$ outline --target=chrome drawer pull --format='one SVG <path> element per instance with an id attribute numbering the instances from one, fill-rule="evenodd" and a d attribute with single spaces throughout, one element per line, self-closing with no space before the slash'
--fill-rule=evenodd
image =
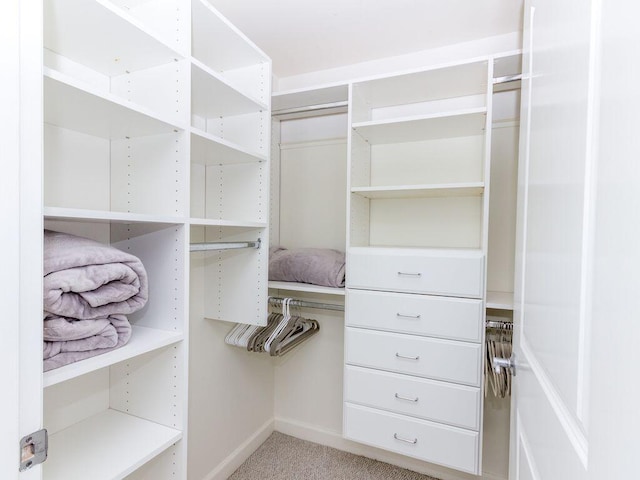
<path id="1" fill-rule="evenodd" d="M 398 313 L 395 315 L 399 318 L 403 318 L 420 319 L 421 317 L 421 315 L 407 315 L 399 313 Z"/>
<path id="2" fill-rule="evenodd" d="M 415 438 L 412 440 L 403 438 L 398 436 L 397 433 L 394 433 L 394 437 L 395 439 L 406 443 L 415 444 L 419 441 L 417 440 L 419 439 Z"/>
<path id="3" fill-rule="evenodd" d="M 411 398 L 402 396 L 397 393 L 395 393 L 395 398 L 401 400 L 409 401 L 412 402 L 417 403 L 419 399 L 419 397 Z"/>
<path id="4" fill-rule="evenodd" d="M 408 356 L 402 355 L 397 352 L 395 353 L 396 357 L 399 358 L 413 360 L 419 360 L 420 357 L 418 356 Z"/>
<path id="5" fill-rule="evenodd" d="M 421 277 L 422 274 L 420 273 L 402 272 L 399 271 L 396 273 L 400 276 L 408 276 L 417 277 Z"/>

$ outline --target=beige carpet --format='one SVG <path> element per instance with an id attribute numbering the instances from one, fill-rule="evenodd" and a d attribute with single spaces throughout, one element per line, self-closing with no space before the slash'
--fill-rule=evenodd
<path id="1" fill-rule="evenodd" d="M 384 463 L 292 437 L 275 431 L 232 475 L 228 480 L 437 480 L 430 477 Z"/>

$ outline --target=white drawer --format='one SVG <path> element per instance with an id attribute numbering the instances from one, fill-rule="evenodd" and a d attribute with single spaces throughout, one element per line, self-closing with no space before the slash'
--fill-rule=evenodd
<path id="1" fill-rule="evenodd" d="M 412 293 L 420 293 L 450 296 L 482 298 L 484 289 L 484 257 L 481 251 L 473 250 L 421 249 L 373 248 L 356 247 L 348 250 L 346 263 L 347 267 L 346 285 L 351 288 L 383 290 Z"/>
<path id="2" fill-rule="evenodd" d="M 345 369 L 344 397 L 345 401 L 429 420 L 478 431 L 480 415 L 480 388 L 471 387 L 364 368 L 347 365 Z"/>
<path id="3" fill-rule="evenodd" d="M 396 372 L 465 384 L 479 387 L 481 378 L 481 359 L 482 349 L 480 344 L 453 341 L 391 333 L 348 327 L 345 330 L 345 363 Z"/>
<path id="4" fill-rule="evenodd" d="M 345 438 L 437 464 L 478 475 L 479 433 L 439 424 L 351 404 L 345 402 L 343 432 Z"/>
<path id="5" fill-rule="evenodd" d="M 346 305 L 346 325 L 356 326 L 396 332 L 438 337 L 473 342 L 480 342 L 482 337 L 483 302 L 481 300 L 394 293 L 348 289 Z"/>

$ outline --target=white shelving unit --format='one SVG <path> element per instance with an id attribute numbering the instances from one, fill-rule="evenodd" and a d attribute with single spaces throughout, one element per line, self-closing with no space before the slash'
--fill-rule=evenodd
<path id="1" fill-rule="evenodd" d="M 349 171 L 349 190 L 345 349 L 345 394 L 343 431 L 346 438 L 475 474 L 481 474 L 482 420 L 452 432 L 450 424 L 463 425 L 462 418 L 478 418 L 482 409 L 482 379 L 485 304 L 491 141 L 492 63 L 487 60 L 356 82 L 350 89 L 351 121 Z M 466 442 L 463 448 L 440 454 L 434 449 L 410 449 L 397 437 L 415 439 L 414 444 L 446 442 L 453 433 Z M 470 404 L 453 408 L 447 399 L 463 382 L 469 386 Z M 390 402 L 396 385 L 402 385 L 403 394 L 416 401 L 415 413 L 406 412 L 406 401 Z M 456 357 L 455 366 L 427 361 L 431 357 Z M 433 380 L 434 392 L 424 392 L 418 376 Z M 363 425 L 357 411 L 363 405 L 369 408 L 367 425 Z M 364 368 L 357 371 L 372 380 L 358 383 L 353 366 Z M 428 430 L 415 417 L 434 420 Z"/>
<path id="2" fill-rule="evenodd" d="M 266 322 L 267 294 L 267 249 L 190 254 L 189 242 L 206 241 L 268 240 L 269 121 L 271 68 L 270 59 L 203 0 L 152 0 L 134 3 L 123 0 L 44 0 L 44 227 L 87 237 L 139 256 L 149 276 L 149 300 L 144 309 L 128 316 L 133 328 L 130 342 L 118 349 L 44 373 L 44 425 L 50 436 L 49 458 L 43 467 L 43 479 L 95 478 L 102 479 L 131 478 L 186 479 L 186 455 L 190 263 L 205 274 L 191 279 L 212 292 L 205 316 L 220 320 Z"/>

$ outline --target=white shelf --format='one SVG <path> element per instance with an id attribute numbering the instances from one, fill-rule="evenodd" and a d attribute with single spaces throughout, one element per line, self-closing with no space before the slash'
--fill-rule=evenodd
<path id="1" fill-rule="evenodd" d="M 291 90 L 288 91 L 274 92 L 272 96 L 272 111 L 275 115 L 279 111 L 297 109 L 301 109 L 318 105 L 334 104 L 348 101 L 348 84 L 342 83 L 319 87 Z"/>
<path id="2" fill-rule="evenodd" d="M 131 224 L 138 223 L 149 223 L 175 225 L 183 224 L 185 219 L 177 217 L 140 214 L 123 212 L 104 211 L 54 207 L 44 207 L 43 212 L 45 219 L 50 220 L 72 220 L 105 223 Z"/>
<path id="3" fill-rule="evenodd" d="M 109 76 L 114 76 L 172 62 L 181 56 L 158 39 L 140 23 L 124 11 L 105 0 L 48 0 L 44 2 L 45 12 L 44 19 L 55 19 L 55 21 L 46 21 L 44 31 L 44 47 L 85 66 Z"/>
<path id="4" fill-rule="evenodd" d="M 368 108 L 374 109 L 383 107 L 401 105 L 482 94 L 486 94 L 487 78 L 487 61 L 452 65 L 399 75 L 386 76 L 381 78 L 368 80 L 354 84 L 354 93 L 366 101 Z"/>
<path id="5" fill-rule="evenodd" d="M 198 163 L 206 165 L 218 165 L 248 163 L 261 162 L 266 162 L 268 157 L 261 153 L 251 151 L 237 144 L 228 141 L 208 133 L 196 128 L 191 128 L 191 151 L 192 159 L 196 157 Z"/>
<path id="6" fill-rule="evenodd" d="M 478 182 L 476 183 L 444 184 L 413 185 L 370 187 L 352 187 L 351 192 L 367 198 L 374 199 L 413 198 L 476 196 L 482 195 L 484 190 L 484 183 Z"/>
<path id="7" fill-rule="evenodd" d="M 44 387 L 48 387 L 77 377 L 143 354 L 181 341 L 184 337 L 182 333 L 154 329 L 144 327 L 132 326 L 132 334 L 129 342 L 125 345 L 112 351 L 58 368 L 44 373 Z"/>
<path id="8" fill-rule="evenodd" d="M 486 107 L 482 107 L 436 114 L 422 115 L 383 120 L 360 122 L 352 124 L 352 128 L 371 145 L 408 142 L 467 136 L 483 135 L 486 121 Z"/>
<path id="9" fill-rule="evenodd" d="M 162 119 L 157 115 L 143 107 L 135 105 L 107 92 L 102 92 L 90 86 L 51 69 L 44 68 L 44 121 L 49 124 L 103 138 L 116 139 L 174 132 L 185 129 L 170 120 Z"/>
<path id="10" fill-rule="evenodd" d="M 221 15 L 205 0 L 192 0 L 192 50 L 193 56 L 217 72 L 237 69 L 269 61 L 268 57 L 243 34 L 226 19 Z"/>
<path id="11" fill-rule="evenodd" d="M 293 291 L 309 293 L 325 294 L 341 296 L 345 296 L 345 288 L 328 287 L 302 283 L 292 282 L 270 281 L 268 283 L 268 289 L 273 289 Z"/>
<path id="12" fill-rule="evenodd" d="M 217 219 L 195 218 L 191 218 L 189 223 L 193 226 L 217 226 L 228 227 L 251 228 L 267 228 L 267 222 L 244 221 L 240 220 L 225 220 Z"/>
<path id="13" fill-rule="evenodd" d="M 513 292 L 507 292 L 487 291 L 486 298 L 486 308 L 496 309 L 501 310 L 513 310 Z"/>
<path id="14" fill-rule="evenodd" d="M 130 474 L 178 441 L 182 438 L 182 432 L 124 413 L 109 409 L 93 417 L 86 419 L 50 436 L 48 458 L 44 466 L 44 477 L 48 480 L 73 480 L 78 479 L 105 480 L 120 479 Z"/>
<path id="15" fill-rule="evenodd" d="M 191 70 L 192 92 L 192 114 L 204 118 L 212 118 L 232 116 L 269 110 L 267 105 L 240 92 L 213 70 L 193 57 Z"/>

